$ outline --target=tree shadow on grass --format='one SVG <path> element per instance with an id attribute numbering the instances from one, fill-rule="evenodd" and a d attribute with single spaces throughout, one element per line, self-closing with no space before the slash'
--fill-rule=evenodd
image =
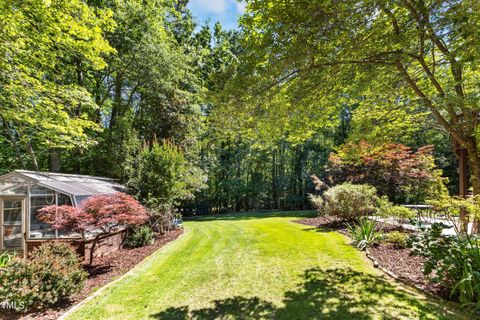
<path id="1" fill-rule="evenodd" d="M 153 318 L 158 319 L 172 320 L 199 319 L 271 319 L 275 311 L 275 306 L 268 302 L 262 300 L 257 297 L 250 298 L 238 297 L 235 297 L 222 300 L 217 300 L 213 302 L 213 307 L 189 311 L 189 307 L 170 308 L 154 315 Z"/>
<path id="2" fill-rule="evenodd" d="M 212 307 L 190 310 L 188 306 L 173 307 L 151 315 L 153 319 L 170 320 L 178 320 L 193 319 L 197 320 L 218 319 L 323 319 L 370 319 L 374 318 L 389 319 L 404 319 L 409 318 L 413 315 L 417 318 L 423 319 L 434 310 L 440 310 L 440 307 L 431 302 L 422 302 L 416 297 L 378 276 L 355 271 L 351 269 L 327 269 L 313 268 L 305 271 L 303 281 L 296 290 L 286 292 L 283 302 L 284 306 L 278 307 L 269 302 L 256 297 L 243 297 L 239 296 L 220 300 L 215 300 Z M 443 318 L 438 314 L 438 319 Z"/>

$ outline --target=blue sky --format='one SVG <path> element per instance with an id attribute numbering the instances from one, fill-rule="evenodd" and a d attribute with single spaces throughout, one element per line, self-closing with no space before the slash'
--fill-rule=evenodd
<path id="1" fill-rule="evenodd" d="M 234 0 L 190 0 L 188 6 L 194 15 L 201 24 L 208 19 L 210 19 L 210 25 L 214 25 L 218 20 L 225 29 L 233 29 L 238 27 L 237 19 L 243 12 L 245 8 L 245 4 Z"/>

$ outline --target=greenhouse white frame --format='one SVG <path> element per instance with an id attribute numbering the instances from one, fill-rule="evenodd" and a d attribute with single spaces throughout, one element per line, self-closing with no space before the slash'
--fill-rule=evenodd
<path id="1" fill-rule="evenodd" d="M 82 175 L 17 170 L 0 177 L 0 250 L 25 250 L 27 242 L 46 241 L 54 239 L 78 239 L 77 235 L 53 230 L 47 225 L 35 219 L 35 215 L 38 209 L 48 205 L 72 205 L 76 207 L 89 197 L 93 195 L 110 194 L 121 192 L 128 192 L 127 188 L 120 184 L 114 179 Z"/>

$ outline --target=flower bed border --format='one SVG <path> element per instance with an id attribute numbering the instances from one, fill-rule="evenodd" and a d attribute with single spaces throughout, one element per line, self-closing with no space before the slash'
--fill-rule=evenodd
<path id="1" fill-rule="evenodd" d="M 94 267 L 100 267 L 99 272 L 94 268 L 89 270 L 90 275 L 83 290 L 76 295 L 72 296 L 70 300 L 54 306 L 40 310 L 34 310 L 24 313 L 20 313 L 11 311 L 0 314 L 0 320 L 52 320 L 62 318 L 71 313 L 73 308 L 74 310 L 87 301 L 95 297 L 107 287 L 125 277 L 129 274 L 140 264 L 158 251 L 172 243 L 179 238 L 185 233 L 184 229 L 173 230 L 166 234 L 155 237 L 155 242 L 150 245 L 133 249 L 123 249 L 116 254 L 122 251 L 131 252 L 131 260 L 125 265 L 119 264 L 113 264 L 114 268 L 106 273 L 102 268 L 111 268 L 110 259 L 114 262 L 122 261 L 123 256 L 117 256 L 119 260 L 115 260 L 114 254 L 104 257 L 98 265 L 94 263 Z M 95 278 L 104 276 L 99 282 L 99 287 L 95 286 Z M 87 270 L 90 266 L 86 266 Z"/>
<path id="2" fill-rule="evenodd" d="M 85 304 L 90 301 L 102 294 L 103 292 L 111 286 L 117 283 L 131 275 L 135 271 L 136 267 L 157 253 L 158 250 L 163 249 L 168 246 L 172 244 L 176 240 L 182 238 L 186 233 L 182 230 L 183 232 L 177 237 L 171 241 L 162 246 L 157 250 L 150 254 L 120 277 L 108 283 L 97 290 L 67 310 L 57 320 L 63 320 Z"/>
<path id="3" fill-rule="evenodd" d="M 402 277 L 398 275 L 394 272 L 388 269 L 377 261 L 372 253 L 371 253 L 368 248 L 365 251 L 367 257 L 372 263 L 374 267 L 380 270 L 388 276 L 397 281 L 410 287 L 414 288 L 431 297 L 439 298 L 440 300 L 445 298 L 433 292 L 422 286 Z M 333 218 L 329 217 L 317 217 L 313 218 L 306 218 L 299 220 L 295 220 L 292 222 L 304 225 L 311 226 L 317 228 L 325 228 L 342 234 L 350 239 L 350 238 L 346 229 L 339 221 Z M 397 229 L 397 226 L 390 226 L 392 230 Z M 455 303 L 454 301 L 445 300 L 449 302 Z"/>
<path id="4" fill-rule="evenodd" d="M 366 249 L 365 252 L 368 259 L 372 262 L 374 267 L 377 268 L 395 280 L 400 282 L 406 285 L 413 287 L 430 296 L 431 297 L 442 298 L 430 291 L 419 285 L 405 279 L 399 276 L 392 271 L 391 271 L 379 264 L 379 263 L 369 251 L 370 250 Z"/>

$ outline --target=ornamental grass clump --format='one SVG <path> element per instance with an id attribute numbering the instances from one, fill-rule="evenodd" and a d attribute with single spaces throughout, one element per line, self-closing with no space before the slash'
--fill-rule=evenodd
<path id="1" fill-rule="evenodd" d="M 367 247 L 380 242 L 382 238 L 381 232 L 377 231 L 377 227 L 376 222 L 367 218 L 362 218 L 356 223 L 352 225 L 347 225 L 348 230 L 349 234 L 352 239 L 352 244 L 356 247 L 361 250 L 365 250 Z"/>

